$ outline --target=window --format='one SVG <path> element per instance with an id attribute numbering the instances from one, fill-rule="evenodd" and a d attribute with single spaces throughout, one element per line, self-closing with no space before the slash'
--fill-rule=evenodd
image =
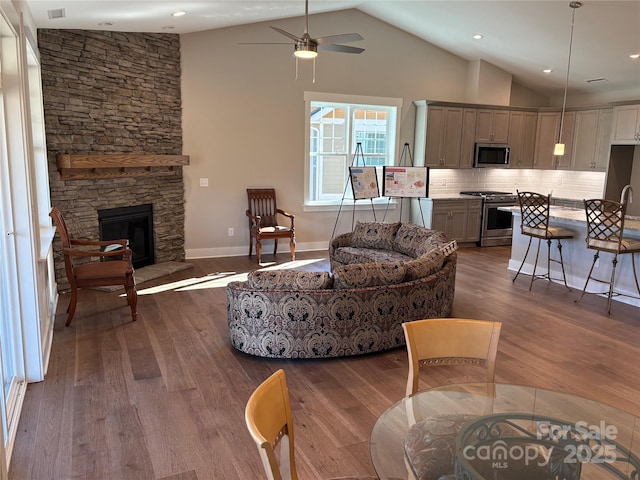
<path id="1" fill-rule="evenodd" d="M 348 185 L 349 177 L 349 167 L 353 165 L 381 167 L 387 165 L 394 165 L 397 148 L 398 124 L 397 120 L 402 103 L 400 99 L 378 98 L 305 92 L 307 134 L 305 205 L 338 205 L 345 198 L 352 199 L 352 192 Z M 382 167 L 377 171 L 381 185 Z"/>

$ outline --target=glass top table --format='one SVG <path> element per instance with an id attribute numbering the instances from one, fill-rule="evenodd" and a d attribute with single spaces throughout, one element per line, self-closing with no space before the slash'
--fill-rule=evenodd
<path id="1" fill-rule="evenodd" d="M 552 479 L 557 480 L 626 479 L 640 480 L 640 418 L 605 404 L 574 395 L 534 387 L 508 384 L 473 383 L 442 386 L 405 397 L 385 411 L 374 425 L 370 440 L 371 459 L 378 478 L 390 480 L 407 479 L 437 479 L 443 475 L 451 475 L 451 479 L 516 479 L 523 480 Z"/>

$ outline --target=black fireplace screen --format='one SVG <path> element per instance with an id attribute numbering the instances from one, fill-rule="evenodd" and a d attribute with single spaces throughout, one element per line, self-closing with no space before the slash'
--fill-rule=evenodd
<path id="1" fill-rule="evenodd" d="M 140 268 L 154 263 L 153 212 L 152 204 L 144 204 L 144 205 L 98 210 L 98 216 L 100 240 L 128 239 L 130 248 L 133 252 L 133 268 Z"/>

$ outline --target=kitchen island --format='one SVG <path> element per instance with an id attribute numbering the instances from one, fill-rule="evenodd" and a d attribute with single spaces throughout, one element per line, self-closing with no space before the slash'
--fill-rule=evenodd
<path id="1" fill-rule="evenodd" d="M 576 232 L 573 239 L 562 240 L 564 263 L 568 284 L 578 297 L 583 288 L 596 251 L 586 248 L 586 214 L 584 209 L 558 206 L 550 206 L 550 226 L 567 228 Z M 530 237 L 521 234 L 521 212 L 519 207 L 501 207 L 501 210 L 513 212 L 513 238 L 508 269 L 517 271 L 525 254 Z M 614 291 L 635 297 L 639 296 L 633 276 L 632 254 L 618 255 Z M 610 279 L 613 255 L 602 251 L 599 260 L 594 268 L 593 276 L 606 280 Z M 640 217 L 626 216 L 624 237 L 640 239 Z M 547 247 L 542 240 L 536 273 L 546 273 L 547 265 Z M 535 258 L 536 239 L 533 239 L 530 253 L 521 273 L 531 275 Z M 607 285 L 591 280 L 586 292 L 604 292 L 608 289 Z M 626 296 L 614 296 L 612 299 L 640 307 L 640 299 Z M 562 282 L 562 273 L 559 265 L 551 263 L 552 277 Z M 559 258 L 555 240 L 551 252 L 552 258 Z M 636 267 L 640 275 L 640 254 L 636 260 Z M 543 281 L 536 281 L 533 288 L 539 287 Z"/>

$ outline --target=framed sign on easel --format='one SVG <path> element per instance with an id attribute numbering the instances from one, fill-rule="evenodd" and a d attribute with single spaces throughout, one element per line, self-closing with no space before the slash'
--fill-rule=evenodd
<path id="1" fill-rule="evenodd" d="M 413 166 L 413 161 L 408 143 L 405 143 L 403 148 L 398 166 L 383 166 L 383 184 L 382 195 L 389 198 L 383 221 L 386 216 L 389 204 L 392 198 L 405 198 L 416 199 L 428 197 L 429 193 L 429 167 L 423 166 Z M 402 218 L 402 212 L 403 202 L 400 202 L 400 218 Z M 421 218 L 423 218 L 421 204 L 418 200 L 418 204 L 421 214 Z"/>
<path id="2" fill-rule="evenodd" d="M 375 167 L 362 167 L 353 166 L 349 167 L 352 190 L 354 200 L 367 199 L 372 199 L 380 196 L 379 191 L 377 174 Z"/>
<path id="3" fill-rule="evenodd" d="M 346 195 L 349 183 L 351 183 L 354 205 L 352 212 L 352 230 L 355 219 L 355 203 L 359 200 L 370 200 L 374 221 L 376 216 L 373 199 L 380 197 L 378 181 L 376 168 L 372 166 L 366 166 L 364 155 L 361 142 L 357 142 L 351 165 L 349 168 L 349 175 L 344 190 L 332 235 L 335 236 L 335 232 Z"/>

